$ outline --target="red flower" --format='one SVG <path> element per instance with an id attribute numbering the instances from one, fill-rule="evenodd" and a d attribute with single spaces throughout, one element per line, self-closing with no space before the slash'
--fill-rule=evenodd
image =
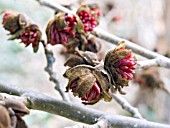
<path id="1" fill-rule="evenodd" d="M 105 58 L 104 65 L 105 70 L 110 74 L 111 78 L 111 83 L 113 84 L 115 92 L 116 91 L 118 90 L 121 94 L 126 94 L 122 89 L 123 87 L 128 86 L 129 80 L 132 80 L 135 68 L 136 62 L 137 61 L 133 55 L 132 51 L 128 49 L 125 48 L 125 42 L 123 41 L 121 41 L 116 48 L 108 52 Z"/>
<path id="2" fill-rule="evenodd" d="M 99 99 L 100 97 L 101 92 L 100 87 L 97 83 L 95 83 L 92 88 L 91 88 L 89 92 L 87 92 L 85 96 L 80 99 L 83 101 L 88 101 L 88 102 Z"/>
<path id="3" fill-rule="evenodd" d="M 122 59 L 118 62 L 115 63 L 114 66 L 116 69 L 116 71 L 120 74 L 121 74 L 122 77 L 128 80 L 131 80 L 133 78 L 133 74 L 135 73 L 134 69 L 135 70 L 136 61 L 135 63 L 133 56 L 132 58 L 132 54 L 131 54 L 129 55 L 123 59 Z"/>
<path id="4" fill-rule="evenodd" d="M 41 40 L 41 33 L 37 25 L 33 24 L 32 24 L 28 26 L 24 29 L 24 31 L 20 34 L 20 38 L 22 42 L 26 45 L 26 47 L 30 45 L 31 43 L 33 48 L 34 48 L 38 47 L 39 43 Z"/>
<path id="5" fill-rule="evenodd" d="M 61 44 L 66 45 L 69 41 L 70 37 L 75 37 L 75 33 L 74 28 L 77 24 L 76 16 L 67 14 L 63 14 L 59 13 L 61 14 L 56 15 L 56 18 L 50 21 L 47 27 L 46 31 L 48 39 L 48 43 L 53 44 L 51 45 Z"/>
<path id="6" fill-rule="evenodd" d="M 96 20 L 93 15 L 89 12 L 85 10 L 82 10 L 77 13 L 81 20 L 84 25 L 84 30 L 85 32 L 89 31 L 93 31 L 93 27 L 94 29 L 98 24 Z"/>

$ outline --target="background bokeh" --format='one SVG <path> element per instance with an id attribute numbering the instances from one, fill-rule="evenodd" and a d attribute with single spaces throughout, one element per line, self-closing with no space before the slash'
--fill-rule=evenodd
<path id="1" fill-rule="evenodd" d="M 80 2 L 93 3 L 98 3 L 101 8 L 103 15 L 101 20 L 100 27 L 110 32 L 119 36 L 133 41 L 134 42 L 151 50 L 155 50 L 161 54 L 169 56 L 170 52 L 170 1 L 168 0 L 119 0 L 79 0 L 49 0 L 63 4 L 75 4 L 76 7 Z M 8 32 L 4 30 L 1 24 L 0 25 L 0 80 L 26 89 L 30 89 L 39 92 L 61 99 L 57 91 L 55 91 L 53 82 L 49 82 L 48 74 L 44 70 L 46 63 L 45 57 L 42 46 L 40 46 L 40 50 L 35 54 L 30 47 L 25 48 L 24 44 L 20 44 L 18 40 L 13 41 L 9 41 L 7 36 Z M 146 95 L 137 105 L 138 109 L 146 119 L 157 122 L 170 123 L 170 114 L 169 110 L 170 104 L 170 98 L 166 93 L 160 90 L 157 90 L 151 93 L 146 93 Z M 43 32 L 49 20 L 54 16 L 54 11 L 46 7 L 40 5 L 34 0 L 0 0 L 0 10 L 15 10 L 25 14 L 34 22 L 39 24 Z M 31 115 L 24 117 L 24 118 L 30 128 L 61 128 L 75 124 L 77 123 L 68 119 L 47 113 L 38 111 L 31 111 Z M 65 57 L 60 54 L 62 46 L 56 46 L 52 47 L 56 58 L 56 62 L 54 66 L 55 69 L 64 89 L 66 85 L 67 80 L 62 77 L 62 75 L 66 69 L 63 65 Z M 102 101 L 93 106 L 86 106 L 115 114 L 130 115 L 125 111 L 114 101 L 107 103 Z M 127 95 L 125 97 L 130 103 L 135 104 L 140 90 L 138 86 L 132 82 L 130 87 L 125 88 Z M 169 90 L 170 78 L 170 73 L 167 69 L 161 68 L 159 71 L 164 82 Z M 103 54 L 110 49 L 115 47 L 106 42 L 102 41 L 103 50 L 99 53 Z M 81 102 L 78 98 L 74 98 L 71 93 L 69 95 L 72 101 L 81 104 Z M 2 15 L 0 15 L 0 22 L 2 22 Z M 43 38 L 46 38 L 45 33 Z"/>

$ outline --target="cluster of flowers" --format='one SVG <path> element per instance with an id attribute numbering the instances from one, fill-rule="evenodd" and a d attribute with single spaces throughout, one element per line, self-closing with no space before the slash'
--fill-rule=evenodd
<path id="1" fill-rule="evenodd" d="M 52 45 L 61 44 L 65 46 L 68 52 L 74 52 L 76 47 L 77 47 L 81 50 L 86 51 L 98 52 L 98 51 L 100 47 L 96 42 L 90 38 L 88 38 L 88 34 L 86 33 L 93 31 L 93 27 L 94 28 L 99 24 L 98 20 L 100 16 L 100 9 L 96 6 L 92 6 L 88 7 L 87 5 L 81 5 L 79 9 L 77 11 L 75 15 L 71 14 L 63 13 L 58 13 L 55 17 L 54 19 L 50 20 L 48 24 L 46 29 L 47 39 L 47 43 Z M 22 41 L 28 47 L 31 43 L 35 53 L 38 50 L 39 42 L 41 42 L 41 36 L 42 36 L 41 32 L 39 28 L 36 24 L 29 23 L 25 16 L 17 12 L 12 11 L 8 11 L 4 13 L 4 14 L 2 23 L 4 28 L 9 31 L 12 36 L 11 40 L 12 39 L 21 39 L 21 43 Z"/>
<path id="2" fill-rule="evenodd" d="M 113 93 L 114 92 L 118 90 L 121 94 L 126 94 L 122 90 L 123 87 L 128 85 L 129 80 L 132 80 L 135 68 L 136 62 L 136 60 L 132 54 L 131 50 L 125 49 L 125 43 L 121 42 L 115 49 L 108 52 L 105 58 L 104 62 L 104 66 L 99 66 L 97 62 L 97 57 L 93 54 L 89 52 L 85 52 L 81 54 L 75 55 L 71 57 L 66 61 L 65 65 L 69 66 L 70 68 L 65 72 L 64 76 L 69 79 L 69 81 L 67 87 L 67 91 L 71 90 L 73 92 L 74 96 L 76 96 L 80 97 L 84 104 L 93 104 L 97 102 L 101 99 L 103 99 L 108 102 L 111 101 L 112 97 L 110 95 L 111 89 Z"/>
<path id="3" fill-rule="evenodd" d="M 34 50 L 34 52 L 37 52 L 39 44 L 39 43 L 41 40 L 41 35 L 42 35 L 40 30 L 38 26 L 35 24 L 29 23 L 25 16 L 17 12 L 13 11 L 8 11 L 6 12 L 5 12 L 3 16 L 3 20 L 2 23 L 4 28 L 9 31 L 12 36 L 10 39 L 12 40 L 13 39 L 21 39 L 21 42 L 25 44 L 26 46 L 26 47 L 30 45 L 31 43 Z"/>
<path id="4" fill-rule="evenodd" d="M 81 5 L 79 9 L 77 11 L 75 15 L 71 14 L 63 13 L 58 13 L 55 17 L 54 19 L 50 20 L 46 29 L 47 39 L 48 39 L 48 43 L 52 45 L 60 44 L 64 45 L 67 49 L 68 52 L 74 52 L 74 51 L 77 46 L 80 50 L 87 51 L 97 52 L 98 51 L 98 47 L 96 43 L 87 38 L 87 33 L 93 31 L 94 28 L 99 24 L 97 19 L 100 17 L 99 9 L 98 7 L 94 8 L 94 6 L 92 9 L 86 5 Z M 98 11 L 94 11 L 97 10 L 98 10 Z"/>
<path id="5" fill-rule="evenodd" d="M 81 5 L 76 14 L 58 13 L 54 19 L 50 20 L 47 26 L 46 31 L 47 39 L 47 43 L 52 45 L 61 44 L 67 48 L 68 52 L 73 52 L 77 51 L 77 54 L 70 58 L 66 61 L 65 66 L 71 67 L 65 72 L 64 76 L 69 79 L 67 87 L 67 91 L 71 90 L 75 96 L 80 97 L 84 104 L 93 104 L 97 102 L 102 98 L 106 101 L 111 101 L 110 90 L 113 92 L 118 90 L 122 94 L 126 94 L 122 90 L 123 86 L 128 86 L 128 82 L 133 79 L 134 69 L 135 71 L 136 60 L 132 54 L 131 50 L 125 49 L 125 43 L 121 42 L 115 49 L 108 52 L 105 58 L 103 66 L 99 66 L 99 61 L 96 54 L 90 52 L 97 52 L 98 48 L 94 40 L 94 39 L 88 37 L 88 33 L 90 33 L 99 23 L 99 18 L 101 14 L 98 7 L 94 6 Z M 2 24 L 5 29 L 9 31 L 12 36 L 11 39 L 20 39 L 28 47 L 31 43 L 35 53 L 38 49 L 39 43 L 42 39 L 41 38 L 42 34 L 39 28 L 36 24 L 29 23 L 25 16 L 19 13 L 13 11 L 9 11 L 4 13 L 3 20 Z M 82 51 L 86 51 L 87 52 L 82 52 L 75 50 L 77 48 Z"/>

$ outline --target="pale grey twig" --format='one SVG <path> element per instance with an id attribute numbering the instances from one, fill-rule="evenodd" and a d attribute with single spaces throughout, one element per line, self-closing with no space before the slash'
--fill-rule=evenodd
<path id="1" fill-rule="evenodd" d="M 68 95 L 67 96 L 66 92 L 62 91 L 64 90 L 62 89 L 60 84 L 57 78 L 56 79 L 56 74 L 53 70 L 53 65 L 55 61 L 55 59 L 53 55 L 52 51 L 48 50 L 44 41 L 42 41 L 44 48 L 46 58 L 47 64 L 46 68 L 45 66 L 45 70 L 49 75 L 50 82 L 51 81 L 55 84 L 55 88 L 60 94 L 63 99 L 63 100 L 68 101 L 70 101 Z"/>
<path id="2" fill-rule="evenodd" d="M 130 103 L 121 96 L 117 94 L 112 94 L 112 96 L 114 99 L 115 100 L 121 105 L 123 109 L 124 109 L 130 113 L 132 114 L 132 116 L 139 119 L 143 119 L 137 108 L 133 107 Z"/>

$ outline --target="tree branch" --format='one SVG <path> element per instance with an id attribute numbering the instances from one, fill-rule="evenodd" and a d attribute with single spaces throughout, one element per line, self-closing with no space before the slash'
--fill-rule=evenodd
<path id="1" fill-rule="evenodd" d="M 101 119 L 103 120 L 99 120 L 96 124 L 91 125 L 83 124 L 74 125 L 76 126 L 66 127 L 67 128 L 108 128 L 108 124 L 107 120 Z"/>
<path id="2" fill-rule="evenodd" d="M 160 66 L 161 63 L 165 63 L 164 62 L 160 62 L 163 60 L 159 58 L 155 58 L 155 59 L 146 60 L 142 61 L 138 61 L 137 66 L 140 68 L 146 69 L 147 68 L 155 66 Z"/>
<path id="3" fill-rule="evenodd" d="M 153 59 L 156 58 L 160 61 L 157 61 L 157 66 L 165 67 L 166 68 L 170 68 L 170 59 L 159 54 L 151 51 L 145 48 L 133 43 L 129 41 L 118 37 L 105 31 L 105 30 L 99 28 L 95 28 L 95 31 L 98 37 L 114 44 L 118 44 L 119 42 L 124 40 L 126 43 L 127 48 L 129 48 L 133 50 L 134 53 L 135 51 L 135 53 L 145 57 L 149 59 Z"/>
<path id="4" fill-rule="evenodd" d="M 69 97 L 68 96 L 63 90 L 61 87 L 61 86 L 57 78 L 56 79 L 56 74 L 53 70 L 53 65 L 55 61 L 55 59 L 53 55 L 52 51 L 48 50 L 44 41 L 42 41 L 44 47 L 45 57 L 46 55 L 47 66 L 45 67 L 45 71 L 49 74 L 50 78 L 49 77 L 50 81 L 54 82 L 55 86 L 55 88 L 60 94 L 63 99 L 63 100 L 68 101 L 69 101 Z"/>
<path id="5" fill-rule="evenodd" d="M 109 33 L 106 31 L 102 29 L 97 27 L 97 28 L 94 29 L 94 31 L 96 35 L 96 36 L 109 42 L 115 44 L 119 44 L 117 43 L 124 40 L 126 42 L 127 48 L 129 48 L 133 50 L 133 52 L 134 52 L 145 57 L 149 59 L 159 58 L 158 65 L 159 66 L 163 67 L 170 68 L 170 59 L 161 55 L 151 51 L 138 45 L 133 43 L 129 41 L 118 37 L 114 35 Z M 58 11 L 63 12 L 74 14 L 74 12 L 60 5 L 53 1 L 49 0 L 48 1 L 46 0 L 35 0 L 37 1 L 42 5 L 43 5 Z"/>
<path id="6" fill-rule="evenodd" d="M 122 107 L 124 109 L 130 113 L 131 113 L 133 117 L 140 119 L 143 119 L 137 108 L 135 108 L 132 106 L 131 105 L 131 104 L 124 99 L 124 98 L 117 94 L 112 94 L 112 96 Z"/>
<path id="7" fill-rule="evenodd" d="M 150 121 L 141 120 L 129 117 L 120 116 L 118 115 L 114 115 L 107 113 L 103 112 L 93 109 L 75 104 L 74 103 L 70 103 L 63 101 L 47 96 L 43 94 L 28 90 L 21 89 L 8 84 L 8 85 L 2 82 L 0 82 L 0 92 L 9 94 L 14 95 L 25 97 L 27 98 L 27 104 L 26 102 L 27 107 L 31 109 L 44 111 L 47 112 L 65 117 L 70 119 L 76 121 L 88 124 L 93 124 L 97 123 L 98 120 L 103 119 L 107 121 L 108 123 L 108 127 L 123 128 L 169 128 L 170 126 L 170 125 L 166 125 L 157 123 L 149 122 Z"/>

